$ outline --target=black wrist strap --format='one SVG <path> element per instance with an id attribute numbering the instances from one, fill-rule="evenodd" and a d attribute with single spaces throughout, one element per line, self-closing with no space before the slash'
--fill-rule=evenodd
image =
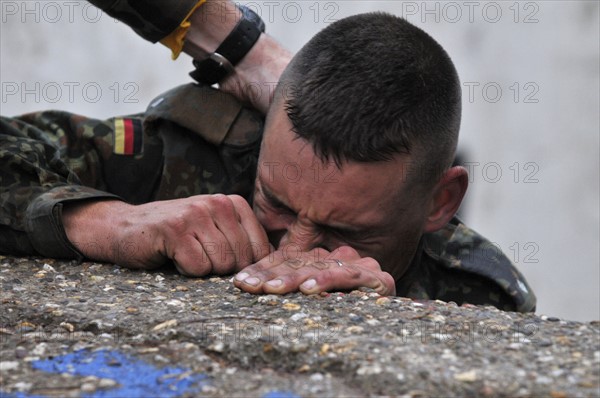
<path id="1" fill-rule="evenodd" d="M 211 85 L 221 81 L 228 75 L 234 72 L 234 67 L 250 50 L 259 38 L 261 33 L 265 31 L 265 25 L 261 18 L 248 7 L 237 5 L 241 12 L 242 16 L 233 30 L 220 45 L 215 52 L 209 55 L 206 59 L 192 61 L 196 69 L 189 75 L 197 81 Z"/>

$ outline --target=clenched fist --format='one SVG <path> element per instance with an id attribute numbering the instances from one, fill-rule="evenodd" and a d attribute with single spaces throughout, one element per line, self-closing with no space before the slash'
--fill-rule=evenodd
<path id="1" fill-rule="evenodd" d="M 135 206 L 119 201 L 105 201 L 67 205 L 63 212 L 63 222 L 67 236 L 79 251 L 90 259 L 113 262 L 127 267 L 148 269 L 157 267 L 171 259 L 182 274 L 193 276 L 201 276 L 209 274 L 225 274 L 235 272 L 267 256 L 271 250 L 266 233 L 256 218 L 248 203 L 241 196 L 216 194 L 194 196 L 188 198 L 154 202 Z"/>

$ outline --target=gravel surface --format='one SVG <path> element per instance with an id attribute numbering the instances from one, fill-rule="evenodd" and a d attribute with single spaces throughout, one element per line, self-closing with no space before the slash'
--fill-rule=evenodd
<path id="1" fill-rule="evenodd" d="M 153 272 L 134 271 L 112 265 L 0 256 L 0 397 L 58 396 L 62 397 L 197 396 L 253 396 L 265 398 L 311 396 L 362 396 L 403 395 L 409 397 L 434 396 L 544 396 L 559 397 L 600 396 L 600 322 L 575 322 L 542 315 L 503 312 L 494 308 L 382 296 L 366 290 L 307 297 L 301 294 L 255 296 L 240 291 L 226 278 L 188 279 L 166 268 Z"/>

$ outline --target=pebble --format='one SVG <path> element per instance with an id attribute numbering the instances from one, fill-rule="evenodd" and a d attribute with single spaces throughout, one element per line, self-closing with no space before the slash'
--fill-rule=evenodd
<path id="1" fill-rule="evenodd" d="M 257 303 L 264 303 L 268 304 L 273 305 L 277 304 L 281 299 L 280 300 L 280 296 L 269 294 L 271 295 L 266 295 L 258 297 L 257 301 L 259 302 Z"/>
<path id="2" fill-rule="evenodd" d="M 17 361 L 2 361 L 4 362 L 0 362 L 0 371 L 6 371 L 18 369 L 19 365 L 19 362 Z"/>
<path id="3" fill-rule="evenodd" d="M 298 304 L 289 302 L 282 305 L 285 310 L 292 311 L 296 311 L 300 309 L 302 307 Z"/>
<path id="4" fill-rule="evenodd" d="M 137 351 L 140 354 L 150 353 L 154 353 L 159 351 L 159 348 L 157 347 L 148 347 L 146 348 L 142 348 Z"/>
<path id="5" fill-rule="evenodd" d="M 364 328 L 360 326 L 354 325 L 349 327 L 348 327 L 345 329 L 346 333 L 351 334 L 359 334 L 363 332 L 364 330 Z"/>
<path id="6" fill-rule="evenodd" d="M 84 392 L 94 392 L 96 389 L 96 385 L 93 383 L 83 383 L 80 388 L 81 391 Z"/>
<path id="7" fill-rule="evenodd" d="M 209 346 L 208 348 L 213 351 L 218 352 L 220 353 L 224 351 L 225 346 L 224 343 L 219 341 Z"/>
<path id="8" fill-rule="evenodd" d="M 509 350 L 513 350 L 517 351 L 521 349 L 523 345 L 524 344 L 518 343 L 510 343 L 507 348 Z"/>
<path id="9" fill-rule="evenodd" d="M 48 345 L 47 343 L 43 342 L 34 347 L 30 354 L 33 356 L 44 356 L 44 355 L 46 352 Z"/>
<path id="10" fill-rule="evenodd" d="M 552 379 L 546 376 L 538 376 L 535 381 L 538 384 L 550 384 L 554 381 Z"/>
<path id="11" fill-rule="evenodd" d="M 386 297 L 380 297 L 374 302 L 378 305 L 386 305 L 390 303 L 391 302 L 390 298 Z"/>
<path id="12" fill-rule="evenodd" d="M 20 346 L 15 349 L 15 356 L 19 359 L 25 358 L 28 354 L 28 352 L 26 348 Z"/>
<path id="13" fill-rule="evenodd" d="M 64 329 L 70 333 L 73 333 L 75 329 L 73 325 L 70 323 L 65 322 L 61 322 L 59 326 L 60 326 Z"/>
<path id="14" fill-rule="evenodd" d="M 455 374 L 454 377 L 455 380 L 463 382 L 473 382 L 477 380 L 477 374 L 475 370 L 471 370 L 464 372 Z"/>
<path id="15" fill-rule="evenodd" d="M 309 316 L 305 313 L 303 312 L 299 312 L 297 313 L 296 313 L 290 317 L 290 320 L 295 322 L 300 320 L 304 318 L 306 318 Z"/>
<path id="16" fill-rule="evenodd" d="M 310 370 L 310 366 L 306 364 L 303 364 L 298 370 L 298 372 L 303 373 L 308 372 Z"/>
<path id="17" fill-rule="evenodd" d="M 379 374 L 383 371 L 382 367 L 378 364 L 375 364 L 371 365 L 363 365 L 358 368 L 357 373 L 359 375 L 372 375 Z"/>
<path id="18" fill-rule="evenodd" d="M 55 268 L 53 267 L 49 264 L 45 263 L 43 266 L 43 270 L 49 272 L 56 272 Z"/>
<path id="19" fill-rule="evenodd" d="M 156 326 L 153 327 L 152 331 L 158 331 L 163 329 L 172 327 L 176 327 L 178 323 L 176 319 L 173 319 L 166 321 L 156 325 Z"/>
<path id="20" fill-rule="evenodd" d="M 358 315 L 353 313 L 350 313 L 348 316 L 351 321 L 355 323 L 360 323 L 364 321 L 364 317 Z"/>
<path id="21" fill-rule="evenodd" d="M 439 314 L 434 314 L 436 313 L 429 315 L 427 318 L 436 323 L 445 323 L 446 319 L 445 317 Z"/>
<path id="22" fill-rule="evenodd" d="M 33 384 L 32 383 L 24 382 L 18 382 L 14 384 L 14 387 L 17 391 L 22 392 L 26 392 L 30 390 Z"/>

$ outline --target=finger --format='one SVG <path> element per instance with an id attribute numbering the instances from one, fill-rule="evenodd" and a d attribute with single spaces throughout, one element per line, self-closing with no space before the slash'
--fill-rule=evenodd
<path id="1" fill-rule="evenodd" d="M 369 262 L 375 262 L 375 260 L 368 258 L 362 258 L 352 264 L 345 264 L 342 266 L 332 267 L 314 275 L 299 286 L 299 290 L 306 294 L 314 294 L 326 291 L 349 290 L 365 287 L 370 288 L 382 295 L 395 295 L 395 281 L 391 275 L 382 271 L 374 271 L 368 268 L 373 268 Z"/>
<path id="2" fill-rule="evenodd" d="M 241 226 L 248 236 L 249 242 L 249 246 L 244 248 L 244 253 L 252 256 L 248 263 L 259 261 L 272 252 L 274 248 L 269 242 L 267 234 L 254 213 L 247 201 L 238 195 L 230 195 L 229 197 L 233 203 L 237 212 Z"/>
<path id="3" fill-rule="evenodd" d="M 316 277 L 330 268 L 339 267 L 338 263 L 334 260 L 324 260 L 310 263 L 300 268 L 293 268 L 287 262 L 274 269 L 272 275 L 265 275 L 263 279 L 268 279 L 263 283 L 262 288 L 265 293 L 282 294 L 299 291 L 302 284 L 308 280 Z"/>
<path id="4" fill-rule="evenodd" d="M 280 251 L 275 251 L 262 259 L 256 263 L 245 268 L 235 276 L 233 281 L 235 286 L 243 290 L 254 293 L 258 293 L 262 292 L 262 283 L 267 280 L 273 279 L 277 276 L 276 273 L 267 274 L 272 269 L 281 265 L 285 260 L 283 253 Z M 272 275 L 271 277 L 267 277 L 266 275 Z"/>
<path id="5" fill-rule="evenodd" d="M 235 285 L 245 291 L 252 293 L 273 293 L 282 294 L 299 290 L 299 285 L 311 276 L 321 271 L 330 267 L 337 267 L 338 263 L 334 260 L 330 260 L 324 259 L 326 252 L 322 249 L 317 249 L 321 251 L 320 257 L 314 254 L 316 250 L 306 253 L 300 258 L 295 258 L 287 259 L 281 251 L 275 252 L 277 258 L 276 262 L 265 260 L 249 267 L 236 276 L 234 280 Z M 314 260 L 314 258 L 322 258 L 323 260 Z"/>
<path id="6" fill-rule="evenodd" d="M 208 204 L 208 208 L 211 215 L 212 221 L 210 224 L 214 224 L 215 229 L 219 231 L 218 236 L 219 240 L 215 242 L 219 244 L 218 250 L 221 258 L 233 257 L 233 269 L 238 266 L 243 267 L 251 263 L 252 259 L 243 254 L 250 243 L 250 239 L 240 222 L 240 217 L 232 200 L 227 196 L 220 194 L 210 196 Z M 214 241 L 203 241 L 203 243 L 214 245 Z M 214 231 L 210 230 L 211 234 L 216 235 Z"/>
<path id="7" fill-rule="evenodd" d="M 168 256 L 173 262 L 179 272 L 183 275 L 197 277 L 206 275 L 212 272 L 212 262 L 199 241 L 190 235 L 189 235 L 177 241 L 177 246 L 168 250 Z"/>

